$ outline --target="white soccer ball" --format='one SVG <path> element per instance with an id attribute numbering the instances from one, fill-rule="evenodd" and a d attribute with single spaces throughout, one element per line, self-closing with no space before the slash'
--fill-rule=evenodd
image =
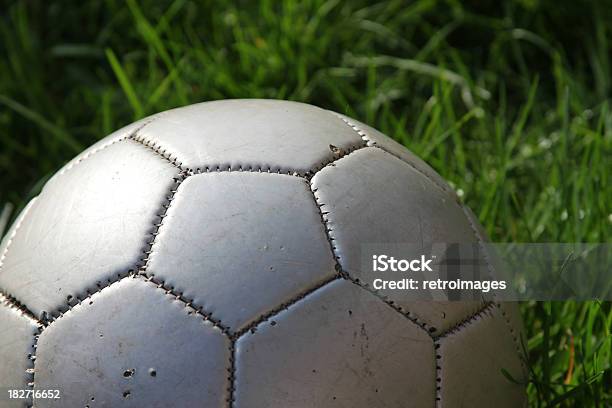
<path id="1" fill-rule="evenodd" d="M 359 247 L 366 242 L 480 242 L 485 239 L 476 221 L 438 174 L 406 149 L 367 125 L 335 113 L 300 103 L 266 100 L 229 100 L 193 105 L 157 114 L 119 130 L 91 147 L 60 170 L 20 215 L 0 245 L 0 373 L 0 406 L 73 407 L 401 407 L 519 407 L 525 404 L 524 387 L 506 378 L 503 369 L 520 381 L 526 374 L 520 355 L 521 321 L 514 304 L 490 302 L 410 302 L 377 293 L 365 283 Z M 23 390 L 23 398 L 9 398 L 6 390 Z"/>

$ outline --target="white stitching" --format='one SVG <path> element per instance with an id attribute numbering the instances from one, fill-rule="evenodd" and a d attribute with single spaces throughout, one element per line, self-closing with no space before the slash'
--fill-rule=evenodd
<path id="1" fill-rule="evenodd" d="M 371 139 L 364 131 L 344 117 L 337 113 L 332 111 L 327 111 L 331 114 L 342 120 L 345 124 L 352 128 L 361 138 L 366 145 L 368 146 L 372 146 L 376 145 L 376 142 Z"/>
<path id="2" fill-rule="evenodd" d="M 3 252 L 0 258 L 0 271 L 2 270 L 3 264 L 9 249 L 18 231 L 26 217 L 29 212 L 34 205 L 38 198 L 39 197 L 34 197 L 26 206 L 20 215 L 17 223 L 11 234 L 8 239 L 7 243 Z"/>

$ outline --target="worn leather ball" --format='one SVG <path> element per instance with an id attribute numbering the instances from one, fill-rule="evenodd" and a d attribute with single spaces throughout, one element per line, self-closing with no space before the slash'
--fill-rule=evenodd
<path id="1" fill-rule="evenodd" d="M 520 353 L 521 322 L 515 305 L 488 301 L 452 302 L 412 302 L 381 295 L 367 286 L 359 250 L 364 242 L 481 242 L 486 239 L 471 212 L 461 204 L 451 188 L 424 162 L 390 138 L 356 120 L 306 104 L 268 100 L 228 100 L 193 105 L 153 115 L 109 135 L 70 162 L 47 182 L 39 196 L 30 202 L 7 233 L 0 248 L 0 389 L 0 406 L 75 407 L 234 407 L 238 408 L 347 407 L 518 407 L 524 404 L 524 388 L 506 378 L 502 369 L 518 380 L 525 376 Z M 7 390 L 24 390 L 24 399 L 9 399 Z"/>

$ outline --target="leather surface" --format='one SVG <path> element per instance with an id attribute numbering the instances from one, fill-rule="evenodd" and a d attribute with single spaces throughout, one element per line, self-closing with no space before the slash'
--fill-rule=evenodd
<path id="1" fill-rule="evenodd" d="M 35 389 L 61 389 L 61 400 L 38 399 L 36 407 L 83 407 L 88 404 L 92 407 L 145 407 L 158 408 L 174 406 L 193 406 L 222 407 L 227 397 L 227 370 L 229 366 L 229 341 L 222 332 L 175 298 L 153 284 L 138 278 L 126 278 L 93 295 L 90 299 L 75 307 L 41 334 L 37 349 Z"/>
<path id="2" fill-rule="evenodd" d="M 194 168 L 228 169 L 251 168 L 275 171 L 304 173 L 335 157 L 330 145 L 343 150 L 362 143 L 361 137 L 330 113 L 314 106 L 293 102 L 269 100 L 246 99 L 221 101 L 193 105 L 168 112 L 139 132 L 139 136 L 150 143 L 162 146 L 167 153 L 178 159 L 184 167 Z"/>
<path id="3" fill-rule="evenodd" d="M 0 406 L 8 408 L 19 407 L 24 407 L 31 404 L 31 400 L 11 400 L 7 398 L 7 389 L 14 389 L 20 390 L 27 389 L 27 385 L 33 376 L 25 371 L 32 368 L 32 362 L 29 357 L 33 354 L 34 337 L 38 332 L 38 326 L 36 322 L 22 313 L 19 309 L 10 305 L 4 297 L 0 295 L 0 392 Z"/>
<path id="4" fill-rule="evenodd" d="M 504 376 L 501 369 L 505 369 L 516 381 L 524 381 L 525 379 L 516 346 L 508 332 L 507 322 L 497 306 L 492 306 L 487 312 L 467 323 L 451 334 L 441 339 L 438 352 L 441 357 L 439 361 L 441 382 L 441 407 L 455 407 L 460 406 L 482 408 L 494 407 L 503 408 L 515 408 L 524 406 L 525 394 L 523 386 L 514 383 Z"/>
<path id="5" fill-rule="evenodd" d="M 372 147 L 359 150 L 337 161 L 335 165 L 324 168 L 312 178 L 312 182 L 324 212 L 327 212 L 328 223 L 336 248 L 340 264 L 351 276 L 369 284 L 372 276 L 371 270 L 362 270 L 361 247 L 367 244 L 398 243 L 409 243 L 423 245 L 434 243 L 468 243 L 477 241 L 474 233 L 460 206 L 456 203 L 454 197 L 437 187 L 427 178 L 399 159 L 382 150 Z M 433 328 L 436 335 L 441 333 L 473 313 L 483 304 L 479 301 L 430 304 L 410 301 L 406 295 L 397 291 L 381 290 L 382 294 Z"/>
<path id="6" fill-rule="evenodd" d="M 88 158 L 47 185 L 25 218 L 7 253 L 0 271 L 0 287 L 25 304 L 39 317 L 44 311 L 50 314 L 67 308 L 67 303 L 74 301 L 87 290 L 133 268 L 151 238 L 147 235 L 158 220 L 156 216 L 177 173 L 176 169 L 136 142 L 126 140 L 114 144 Z"/>
<path id="7" fill-rule="evenodd" d="M 237 100 L 205 103 L 168 111 L 121 129 L 86 150 L 51 179 L 0 244 L 0 290 L 16 298 L 36 315 L 65 313 L 44 327 L 36 350 L 35 389 L 62 388 L 65 396 L 57 406 L 190 406 L 227 407 L 233 394 L 235 407 L 309 407 L 434 406 L 436 394 L 433 338 L 442 335 L 442 407 L 473 406 L 480 395 L 484 402 L 502 406 L 522 401 L 521 390 L 498 375 L 500 366 L 520 371 L 515 341 L 522 326 L 515 305 L 503 304 L 493 311 L 501 316 L 482 316 L 456 326 L 482 308 L 481 302 L 439 303 L 396 301 L 393 306 L 342 277 L 320 287 L 335 274 L 332 245 L 343 270 L 356 279 L 365 277 L 360 269 L 359 246 L 369 242 L 475 242 L 476 236 L 454 193 L 430 167 L 388 137 L 348 117 L 350 126 L 332 112 L 288 101 Z M 19 341 L 0 351 L 0 361 L 29 361 Z M 2 320 L 11 307 L 0 304 L 0 333 L 18 333 L 24 320 Z M 140 277 L 116 281 L 135 268 L 155 279 L 155 284 Z M 206 324 L 202 315 L 185 305 L 190 302 L 215 322 Z M 187 178 L 177 189 L 174 178 L 180 173 Z M 236 343 L 235 362 L 231 357 L 230 336 Z M 52 400 L 40 400 L 36 407 L 54 405 Z M 156 377 L 148 375 L 149 368 L 156 368 Z M 301 177 L 273 173 L 298 173 Z"/>
<path id="8" fill-rule="evenodd" d="M 334 275 L 334 262 L 321 220 L 307 182 L 295 176 L 261 173 L 235 172 L 216 173 L 212 172 L 191 176 L 179 188 L 152 253 L 147 272 L 172 286 L 235 331 L 239 330 L 262 314 L 266 313 Z"/>
<path id="9" fill-rule="evenodd" d="M 434 407 L 435 389 L 435 371 L 432 339 L 417 326 L 399 314 L 368 292 L 345 280 L 337 280 L 318 290 L 258 327 L 254 333 L 248 333 L 236 343 L 236 408 L 337 407 Z"/>

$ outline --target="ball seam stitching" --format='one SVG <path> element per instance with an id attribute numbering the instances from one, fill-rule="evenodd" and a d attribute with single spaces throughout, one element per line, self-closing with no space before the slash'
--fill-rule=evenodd
<path id="1" fill-rule="evenodd" d="M 275 168 L 270 165 L 258 165 L 245 163 L 233 165 L 229 164 L 225 165 L 206 165 L 193 168 L 184 166 L 183 162 L 179 160 L 178 155 L 170 153 L 167 148 L 163 147 L 161 143 L 155 142 L 138 133 L 135 133 L 126 138 L 144 146 L 149 149 L 168 162 L 187 174 L 192 175 L 207 173 L 240 172 L 262 173 L 286 175 L 298 177 L 310 180 L 316 174 L 324 168 L 332 165 L 343 158 L 358 150 L 368 147 L 366 144 L 362 143 L 352 145 L 345 148 L 337 148 L 331 158 L 322 161 L 311 169 L 304 171 L 288 168 Z"/>
<path id="2" fill-rule="evenodd" d="M 37 200 L 38 196 L 32 199 L 26 206 L 22 213 L 19 217 L 18 222 L 12 232 L 8 239 L 7 243 L 1 256 L 0 257 L 0 271 L 1 273 L 6 257 L 8 251 L 12 244 L 14 239 L 16 236 L 18 231 L 21 227 L 26 217 L 29 213 L 34 204 Z"/>
<path id="3" fill-rule="evenodd" d="M 10 309 L 19 312 L 19 314 L 27 318 L 37 324 L 45 326 L 45 322 L 40 320 L 23 304 L 17 299 L 1 290 L 0 291 L 0 305 L 4 305 Z"/>
<path id="4" fill-rule="evenodd" d="M 484 243 L 483 239 L 480 235 L 465 206 L 460 206 L 471 228 L 484 259 L 490 279 L 494 279 L 493 269 L 487 252 Z M 522 368 L 526 368 L 519 341 L 512 326 L 512 324 L 506 313 L 502 308 L 500 300 L 496 300 L 497 296 L 493 292 L 493 299 L 500 311 L 505 322 L 505 325 L 512 340 Z"/>
<path id="5" fill-rule="evenodd" d="M 476 312 L 462 320 L 451 328 L 438 335 L 433 337 L 436 369 L 436 407 L 441 408 L 442 400 L 442 354 L 440 350 L 441 346 L 441 340 L 459 332 L 479 320 L 480 320 L 486 315 L 492 316 L 492 310 L 495 306 L 494 302 L 488 302 Z"/>
<path id="6" fill-rule="evenodd" d="M 338 271 L 339 276 L 335 276 L 310 290 L 305 294 L 300 294 L 290 302 L 285 303 L 274 313 L 269 312 L 261 315 L 257 318 L 257 324 L 248 326 L 250 330 L 265 321 L 281 312 L 311 293 L 319 289 L 340 277 L 347 279 L 361 288 L 374 294 L 400 314 L 410 319 L 402 310 L 386 299 L 347 275 L 342 270 L 339 261 L 335 252 L 332 240 L 330 240 L 328 228 L 321 208 L 318 204 L 314 190 L 313 195 L 318 208 L 321 215 L 328 240 L 332 246 L 332 252 L 340 269 Z M 157 118 L 155 117 L 135 131 L 130 134 L 112 141 L 88 153 L 58 173 L 58 175 L 63 174 L 94 154 L 120 141 L 127 139 L 131 139 L 151 149 L 159 155 L 184 172 L 180 176 L 182 181 L 194 174 L 199 174 L 200 169 L 185 169 L 176 157 L 166 154 L 165 150 L 161 150 L 161 146 L 150 145 L 150 143 L 146 143 L 144 137 L 138 137 L 137 132 Z M 358 133 L 363 140 L 362 144 L 352 146 L 330 161 L 323 161 L 320 165 L 305 173 L 301 174 L 294 171 L 292 175 L 298 176 L 310 181 L 314 175 L 324 168 L 331 165 L 355 151 L 367 147 L 376 147 L 408 164 L 432 182 L 445 193 L 446 190 L 425 173 L 418 169 L 411 163 L 390 152 L 369 139 L 365 133 L 351 124 L 341 116 L 336 115 L 341 119 Z M 138 271 L 136 274 L 155 283 L 154 278 L 145 273 L 148 260 L 163 220 L 178 188 L 179 183 L 171 193 L 163 207 L 162 215 L 158 215 L 160 221 L 154 225 L 155 229 L 151 234 L 152 238 L 148 252 L 140 261 L 146 264 L 142 267 L 137 266 Z M 235 348 L 235 341 L 240 337 L 235 334 L 243 335 L 246 331 L 237 332 L 232 335 L 229 330 L 218 321 L 218 323 L 210 319 L 211 316 L 195 309 L 187 300 L 182 298 L 182 294 L 176 294 L 171 290 L 174 289 L 165 287 L 165 283 L 160 281 L 161 287 L 169 291 L 168 293 L 175 296 L 187 306 L 191 307 L 221 330 L 225 329 L 224 333 L 229 337 Z M 134 275 L 132 270 L 125 274 L 118 274 L 118 279 L 111 281 L 106 285 L 102 287 L 98 282 L 98 289 L 94 292 L 86 289 L 88 296 L 82 298 L 78 298 L 78 304 L 104 289 L 126 278 Z M 35 341 L 33 347 L 35 350 L 38 337 L 44 328 L 69 312 L 75 305 L 69 305 L 68 309 L 64 312 L 59 312 L 59 317 L 52 317 L 49 321 L 44 323 L 37 319 L 37 322 L 43 323 L 35 337 Z M 239 171 L 246 171 L 276 173 L 283 174 L 280 170 L 277 172 L 272 172 L 270 168 L 266 169 L 261 167 L 255 170 L 250 166 L 248 171 L 241 167 Z M 447 332 L 460 330 L 466 323 L 460 322 L 447 331 Z M 466 320 L 475 319 L 483 313 L 483 309 L 467 318 Z M 17 301 L 9 296 L 3 295 L 9 302 L 16 305 L 20 305 Z M 424 326 L 413 321 L 416 324 L 427 332 L 432 339 L 436 340 Z M 31 386 L 34 386 L 33 375 L 34 377 L 34 362 L 31 370 L 32 378 Z M 237 171 L 230 168 L 227 170 L 220 170 L 218 166 L 216 171 Z M 3 255 L 3 259 L 7 252 L 8 252 L 8 243 Z M 31 360 L 35 362 L 35 354 L 33 354 Z M 28 317 L 35 317 L 30 311 Z M 13 234 L 13 238 L 17 231 L 17 226 Z M 232 351 L 230 347 L 231 354 L 235 353 L 235 349 Z M 510 323 L 506 316 L 506 324 Z M 206 168 L 206 172 L 213 172 Z M 293 172 L 288 169 L 288 174 Z M 232 373 L 236 370 L 234 366 Z M 229 385 L 233 388 L 233 383 Z M 231 365 L 235 364 L 230 361 Z"/>

